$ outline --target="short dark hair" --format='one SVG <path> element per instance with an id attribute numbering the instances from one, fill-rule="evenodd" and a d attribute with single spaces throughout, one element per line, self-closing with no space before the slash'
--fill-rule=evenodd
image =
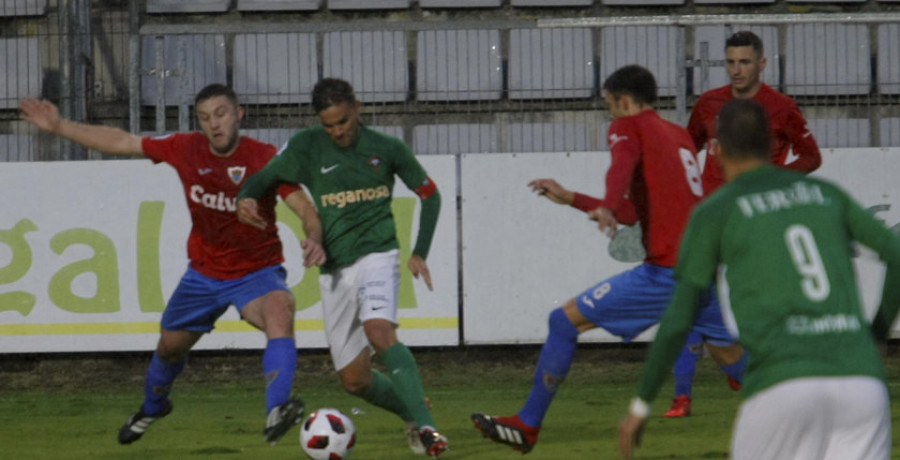
<path id="1" fill-rule="evenodd" d="M 724 105 L 720 111 L 717 120 L 716 139 L 721 145 L 724 155 L 731 158 L 751 159 L 751 158 L 768 160 L 770 155 L 770 136 L 768 116 L 762 105 L 750 99 L 734 99 Z"/>
<path id="2" fill-rule="evenodd" d="M 762 40 L 754 32 L 744 30 L 743 31 L 739 31 L 730 36 L 726 41 L 725 48 L 750 46 L 757 54 L 757 56 L 763 56 L 764 49 Z"/>
<path id="3" fill-rule="evenodd" d="M 199 91 L 196 96 L 194 102 L 195 107 L 202 102 L 217 96 L 225 96 L 235 107 L 239 107 L 238 97 L 232 88 L 226 85 L 219 83 L 214 83 L 208 85 Z"/>
<path id="4" fill-rule="evenodd" d="M 332 106 L 343 103 L 349 103 L 354 104 L 357 100 L 355 97 L 354 90 L 350 83 L 344 80 L 335 78 L 326 78 L 319 81 L 314 87 L 312 95 L 312 105 L 314 110 L 317 114 L 322 111 Z"/>
<path id="5" fill-rule="evenodd" d="M 629 65 L 620 68 L 613 72 L 604 82 L 602 88 L 615 97 L 626 94 L 631 96 L 636 102 L 651 105 L 657 100 L 657 86 L 653 74 L 645 68 L 638 65 Z"/>

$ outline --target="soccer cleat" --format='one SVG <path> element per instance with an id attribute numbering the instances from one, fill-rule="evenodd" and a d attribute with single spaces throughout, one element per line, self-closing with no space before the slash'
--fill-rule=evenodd
<path id="1" fill-rule="evenodd" d="M 493 417 L 483 414 L 477 413 L 472 415 L 471 418 L 476 428 L 485 436 L 496 442 L 509 445 L 515 450 L 519 451 L 525 454 L 531 451 L 536 443 L 539 432 L 539 428 L 530 427 L 522 422 L 518 415 L 507 417 Z"/>
<path id="2" fill-rule="evenodd" d="M 673 399 L 673 403 L 670 409 L 664 413 L 664 417 L 673 418 L 677 418 L 689 416 L 691 412 L 691 398 L 685 395 L 678 395 Z"/>
<path id="3" fill-rule="evenodd" d="M 728 382 L 729 387 L 734 391 L 740 391 L 742 387 L 742 383 L 731 376 L 728 376 L 727 380 Z"/>
<path id="4" fill-rule="evenodd" d="M 406 433 L 408 444 L 413 453 L 418 454 L 425 454 L 425 448 L 420 437 L 419 432 L 418 425 L 413 421 L 406 421 Z"/>
<path id="5" fill-rule="evenodd" d="M 148 427 L 153 423 L 169 414 L 173 408 L 171 401 L 167 401 L 165 409 L 161 413 L 153 415 L 148 415 L 143 412 L 143 406 L 136 413 L 132 415 L 120 429 L 118 436 L 118 443 L 125 445 L 130 444 L 140 439 Z"/>
<path id="6" fill-rule="evenodd" d="M 302 401 L 298 399 L 291 399 L 286 402 L 271 409 L 268 415 L 267 420 L 266 427 L 264 431 L 265 441 L 274 445 L 284 436 L 291 427 L 302 422 L 304 411 L 304 405 Z"/>
<path id="7" fill-rule="evenodd" d="M 418 434 L 423 448 L 423 452 L 430 457 L 437 457 L 449 449 L 448 443 L 448 439 L 435 430 L 433 427 L 425 426 L 418 430 Z"/>

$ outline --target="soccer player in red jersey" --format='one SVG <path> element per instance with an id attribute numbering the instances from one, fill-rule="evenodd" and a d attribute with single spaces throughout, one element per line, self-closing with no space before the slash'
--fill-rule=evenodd
<path id="1" fill-rule="evenodd" d="M 703 175 L 704 189 L 708 196 L 725 182 L 717 157 L 711 154 L 708 144 L 716 131 L 716 119 L 722 107 L 728 102 L 735 99 L 752 99 L 764 107 L 770 120 L 771 146 L 771 162 L 775 165 L 805 173 L 812 172 L 821 165 L 821 153 L 814 137 L 808 129 L 806 121 L 793 99 L 763 83 L 760 76 L 767 64 L 761 39 L 754 33 L 747 31 L 739 31 L 726 40 L 725 53 L 726 70 L 731 81 L 729 85 L 708 91 L 702 94 L 692 111 L 688 126 L 688 130 L 698 151 L 706 147 L 707 155 Z M 675 366 L 675 397 L 666 417 L 683 417 L 690 414 L 692 381 L 704 338 L 692 331 Z M 729 378 L 729 386 L 737 391 L 742 386 L 738 380 Z"/>
<path id="2" fill-rule="evenodd" d="M 640 222 L 644 230 L 643 242 L 647 255 L 643 263 L 634 268 L 593 285 L 549 314 L 549 333 L 541 351 L 530 394 L 524 406 L 515 416 L 494 417 L 479 413 L 471 415 L 473 422 L 485 437 L 526 453 L 533 449 L 544 417 L 559 386 L 567 375 L 576 350 L 578 334 L 599 326 L 627 342 L 659 321 L 673 292 L 675 281 L 672 268 L 676 263 L 680 239 L 692 209 L 704 197 L 700 173 L 692 140 L 683 128 L 662 119 L 651 106 L 656 101 L 657 89 L 653 75 L 643 67 L 632 65 L 617 69 L 603 84 L 613 121 L 609 129 L 608 139 L 613 159 L 606 176 L 606 192 L 602 200 L 565 189 L 552 179 L 537 179 L 528 184 L 538 193 L 557 203 L 570 205 L 587 213 L 602 231 L 613 237 L 619 223 L 629 225 Z M 723 345 L 733 344 L 734 340 L 726 329 L 716 297 L 711 288 L 704 299 L 704 306 L 693 328 Z"/>
<path id="3" fill-rule="evenodd" d="M 152 138 L 136 136 L 117 128 L 77 123 L 60 117 L 57 107 L 50 102 L 31 99 L 21 100 L 20 107 L 23 119 L 42 129 L 106 154 L 144 156 L 156 163 L 165 162 L 175 168 L 182 182 L 192 222 L 188 245 L 189 266 L 169 301 L 161 319 L 160 338 L 146 376 L 144 403 L 119 430 L 118 442 L 129 444 L 139 439 L 150 424 L 170 413 L 173 407 L 168 395 L 175 378 L 184 368 L 189 351 L 202 335 L 211 331 L 216 321 L 233 303 L 245 321 L 266 333 L 267 343 L 263 358 L 263 369 L 266 380 L 267 421 L 264 433 L 266 442 L 275 443 L 295 424 L 302 420 L 303 402 L 290 397 L 297 361 L 293 326 L 295 301 L 286 283 L 281 244 L 275 223 L 276 190 L 271 190 L 261 202 L 260 212 L 268 222 L 264 231 L 239 223 L 236 214 L 236 197 L 244 180 L 267 164 L 276 152 L 276 147 L 239 135 L 239 123 L 245 114 L 233 90 L 219 83 L 202 88 L 194 100 L 200 131 Z M 302 219 L 307 239 L 301 242 L 305 266 L 321 265 L 325 260 L 321 224 L 313 205 L 299 186 L 283 185 L 276 191 Z"/>

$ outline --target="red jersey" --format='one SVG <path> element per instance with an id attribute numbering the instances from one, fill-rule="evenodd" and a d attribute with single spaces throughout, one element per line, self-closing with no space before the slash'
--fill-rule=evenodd
<path id="1" fill-rule="evenodd" d="M 227 157 L 217 156 L 210 151 L 208 139 L 200 132 L 174 134 L 156 138 L 146 137 L 142 139 L 142 148 L 145 155 L 155 163 L 166 162 L 175 168 L 182 182 L 192 222 L 191 232 L 188 241 L 188 257 L 193 268 L 205 276 L 216 279 L 235 279 L 263 268 L 283 262 L 282 246 L 278 237 L 274 209 L 276 202 L 274 190 L 267 193 L 259 202 L 259 213 L 269 223 L 265 232 L 239 222 L 236 213 L 236 199 L 241 185 L 246 178 L 263 168 L 276 153 L 275 147 L 241 136 L 237 150 Z M 282 186 L 278 191 L 283 197 L 300 188 L 295 186 Z"/>
<path id="2" fill-rule="evenodd" d="M 612 162 L 606 176 L 606 195 L 602 200 L 577 194 L 573 206 L 588 211 L 601 206 L 612 210 L 620 224 L 630 224 L 631 216 L 641 223 L 643 231 L 643 244 L 646 250 L 646 263 L 668 267 L 676 265 L 680 240 L 693 208 L 703 198 L 703 188 L 693 142 L 684 128 L 662 119 L 654 110 L 645 110 L 638 114 L 614 120 L 609 128 L 608 143 L 611 147 Z"/>
<path id="3" fill-rule="evenodd" d="M 753 99 L 764 107 L 769 118 L 772 139 L 771 162 L 775 165 L 805 173 L 812 172 L 821 165 L 821 153 L 812 133 L 808 130 L 807 123 L 793 99 L 775 90 L 763 83 Z M 730 85 L 704 92 L 691 112 L 688 129 L 697 150 L 705 148 L 709 151 L 707 144 L 710 139 L 715 137 L 717 116 L 722 107 L 734 98 Z M 703 174 L 703 180 L 707 195 L 724 183 L 724 176 L 716 158 L 708 154 Z M 793 161 L 786 164 L 791 147 L 797 158 Z"/>

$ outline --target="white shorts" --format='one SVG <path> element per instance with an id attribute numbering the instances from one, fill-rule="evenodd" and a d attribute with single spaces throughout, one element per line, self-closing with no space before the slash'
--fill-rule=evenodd
<path id="1" fill-rule="evenodd" d="M 341 370 L 352 362 L 365 349 L 370 347 L 363 328 L 363 322 L 376 318 L 388 320 L 397 325 L 397 299 L 400 281 L 399 262 L 399 249 L 385 252 L 368 254 L 351 265 L 342 268 L 330 274 L 323 274 L 319 276 L 325 332 L 335 368 Z"/>
<path id="2" fill-rule="evenodd" d="M 822 377 L 794 379 L 778 384 L 755 395 L 741 405 L 735 425 L 730 457 L 735 460 L 805 460 L 809 459 L 834 460 L 886 460 L 890 458 L 891 440 L 890 404 L 886 386 L 882 381 L 872 377 L 855 376 L 851 377 Z"/>

